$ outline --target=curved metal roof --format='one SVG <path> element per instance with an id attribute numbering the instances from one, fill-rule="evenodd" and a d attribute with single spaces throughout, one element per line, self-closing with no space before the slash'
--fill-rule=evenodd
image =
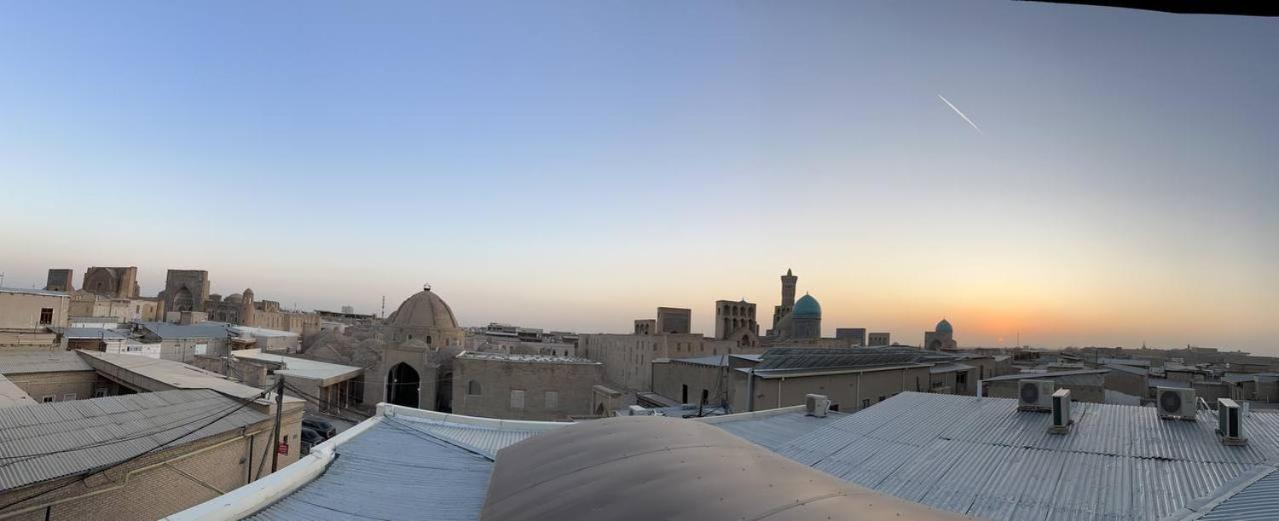
<path id="1" fill-rule="evenodd" d="M 855 520 L 944 520 L 965 518 L 855 486 L 781 456 L 716 427 L 701 422 L 657 417 L 620 417 L 575 424 L 531 438 L 499 451 L 480 520 L 527 521 L 582 519 L 601 520 L 799 520 L 822 519 Z"/>

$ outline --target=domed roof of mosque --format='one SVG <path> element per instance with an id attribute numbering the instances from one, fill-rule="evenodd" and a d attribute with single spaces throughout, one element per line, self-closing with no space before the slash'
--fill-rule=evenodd
<path id="1" fill-rule="evenodd" d="M 448 304 L 427 286 L 424 290 L 411 296 L 402 303 L 397 310 L 388 317 L 388 322 L 391 326 L 400 327 L 454 329 L 459 327 L 452 311 Z"/>
<path id="2" fill-rule="evenodd" d="M 819 302 L 809 294 L 805 294 L 804 296 L 797 300 L 791 312 L 795 318 L 821 318 L 821 308 Z"/>
<path id="3" fill-rule="evenodd" d="M 953 327 L 946 319 L 942 319 L 941 321 L 936 324 L 935 331 L 938 333 L 953 334 Z"/>

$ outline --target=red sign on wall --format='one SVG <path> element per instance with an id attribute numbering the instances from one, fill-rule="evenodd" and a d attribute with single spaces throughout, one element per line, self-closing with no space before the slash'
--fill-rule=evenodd
<path id="1" fill-rule="evenodd" d="M 289 451 L 289 446 L 287 442 L 280 442 L 277 447 L 277 454 L 287 455 Z"/>

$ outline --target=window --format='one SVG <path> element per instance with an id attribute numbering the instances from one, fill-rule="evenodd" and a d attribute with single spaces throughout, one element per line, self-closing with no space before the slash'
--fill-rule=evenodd
<path id="1" fill-rule="evenodd" d="M 53 320 L 53 308 L 42 308 L 40 314 L 40 321 L 39 323 L 43 325 L 52 324 Z"/>
<path id="2" fill-rule="evenodd" d="M 709 392 L 707 389 L 702 389 L 701 394 L 701 401 L 698 403 L 704 404 L 708 404 Z"/>
<path id="3" fill-rule="evenodd" d="M 870 400 L 868 399 L 863 399 L 862 402 L 862 409 L 867 408 L 871 406 Z"/>
<path id="4" fill-rule="evenodd" d="M 886 396 L 879 396 L 878 401 L 881 402 L 885 400 L 886 398 Z"/>
<path id="5" fill-rule="evenodd" d="M 682 394 L 681 403 L 689 403 L 688 400 L 688 386 L 686 385 L 682 385 Z"/>
<path id="6" fill-rule="evenodd" d="M 103 397 L 107 396 L 107 389 L 105 388 L 97 388 L 94 393 L 95 398 L 99 397 Z"/>
<path id="7" fill-rule="evenodd" d="M 65 401 L 70 401 L 78 399 L 76 393 L 66 393 L 63 397 L 64 402 Z"/>
<path id="8" fill-rule="evenodd" d="M 54 402 L 56 397 L 53 395 L 42 396 L 42 402 L 45 403 L 49 403 Z"/>
<path id="9" fill-rule="evenodd" d="M 510 395 L 510 408 L 520 410 L 524 409 L 524 402 L 525 390 L 511 390 Z"/>
<path id="10" fill-rule="evenodd" d="M 558 391 L 547 391 L 544 398 L 545 402 L 545 408 L 551 410 L 558 409 Z"/>
<path id="11" fill-rule="evenodd" d="M 467 395 L 478 396 L 482 394 L 481 384 L 478 381 L 472 380 L 468 382 L 467 389 Z"/>

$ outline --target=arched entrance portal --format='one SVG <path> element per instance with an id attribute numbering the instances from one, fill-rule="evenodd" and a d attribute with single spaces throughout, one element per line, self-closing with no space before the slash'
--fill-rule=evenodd
<path id="1" fill-rule="evenodd" d="M 419 408 L 419 391 L 420 377 L 417 371 L 407 364 L 402 362 L 392 367 L 387 375 L 386 402 L 392 404 L 415 408 Z"/>

